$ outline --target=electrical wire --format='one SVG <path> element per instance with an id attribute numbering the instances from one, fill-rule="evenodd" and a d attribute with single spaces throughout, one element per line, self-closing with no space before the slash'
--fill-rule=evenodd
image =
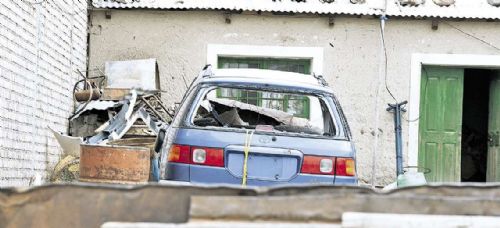
<path id="1" fill-rule="evenodd" d="M 401 115 L 402 119 L 407 122 L 409 123 L 418 121 L 420 119 L 421 115 L 421 114 L 420 112 L 419 116 L 414 119 L 411 119 L 411 120 L 407 118 L 403 115 Z M 429 80 L 427 79 L 424 86 L 423 94 L 426 94 L 427 90 L 427 88 Z M 428 77 L 429 75 L 425 67 L 422 67 L 422 69 L 425 73 L 425 76 Z"/>
<path id="2" fill-rule="evenodd" d="M 379 127 L 380 112 L 379 111 L 379 98 L 380 92 L 381 76 L 383 75 L 382 70 L 387 73 L 387 59 L 385 54 L 385 58 L 384 59 L 385 63 L 384 68 L 380 65 L 379 66 L 379 72 L 377 82 L 375 101 L 375 123 L 374 129 L 378 129 Z M 379 138 L 379 136 L 376 132 L 374 139 L 372 149 L 372 166 L 371 185 L 374 186 L 375 182 L 376 174 L 375 176 L 376 170 L 376 164 L 378 144 Z M 384 10 L 384 14 L 380 16 L 380 25 L 381 43 L 382 41 L 381 49 L 383 46 L 383 52 L 387 52 L 385 50 L 385 46 L 384 42 L 383 33 L 385 26 L 385 12 Z M 387 74 L 384 75 L 387 76 Z"/>
<path id="3" fill-rule="evenodd" d="M 479 41 L 484 44 L 497 50 L 500 51 L 500 47 L 498 47 L 478 37 L 471 33 L 465 31 L 447 22 L 441 22 L 460 32 L 463 34 L 467 35 L 467 36 Z M 414 119 L 409 120 L 409 119 L 402 115 L 403 120 L 404 120 L 407 122 L 415 122 L 419 120 L 421 116 L 422 115 L 420 115 Z M 426 94 L 429 80 L 427 79 L 424 86 L 423 94 Z M 422 69 L 425 73 L 426 77 L 430 76 L 429 75 L 425 67 L 422 67 Z"/>
<path id="4" fill-rule="evenodd" d="M 487 45 L 497 50 L 498 51 L 500 51 L 500 47 L 498 47 L 485 40 L 478 37 L 471 33 L 465 31 L 447 22 L 441 22 L 460 32 L 468 36 L 481 42 L 482 43 Z"/>
<path id="5" fill-rule="evenodd" d="M 397 98 L 396 98 L 390 89 L 388 85 L 388 73 L 387 75 L 388 64 L 387 51 L 385 42 L 384 21 L 388 19 L 384 17 L 386 16 L 381 16 L 380 31 L 381 38 L 384 55 L 384 81 L 386 90 L 393 99 L 397 105 L 399 102 Z M 402 115 L 402 119 L 407 122 L 414 122 L 419 120 L 420 119 L 420 115 L 416 118 L 411 120 Z M 424 86 L 424 95 L 426 92 L 427 88 L 428 80 L 426 80 L 426 84 Z M 422 70 L 425 71 L 425 74 L 428 75 L 427 71 L 424 66 L 423 68 L 422 66 Z"/>
<path id="6" fill-rule="evenodd" d="M 380 19 L 381 20 L 380 27 L 380 32 L 383 50 L 384 56 L 384 81 L 386 90 L 393 99 L 394 99 L 395 103 L 398 103 L 398 101 L 390 89 L 387 82 L 388 78 L 387 70 L 388 68 L 388 64 L 387 51 L 385 41 L 385 34 L 384 30 L 385 20 L 387 20 L 387 19 L 384 14 Z"/>

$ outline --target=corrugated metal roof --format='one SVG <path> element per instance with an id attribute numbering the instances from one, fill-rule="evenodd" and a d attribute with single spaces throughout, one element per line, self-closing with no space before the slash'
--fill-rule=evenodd
<path id="1" fill-rule="evenodd" d="M 438 6 L 431 0 L 427 0 L 424 5 L 414 6 L 402 6 L 393 1 L 388 0 L 393 3 L 387 5 L 387 14 L 392 16 L 415 17 L 428 17 L 451 18 L 462 18 L 485 19 L 500 19 L 500 7 L 496 7 L 489 4 L 487 0 L 456 0 L 454 5 L 448 6 Z"/>
<path id="2" fill-rule="evenodd" d="M 121 3 L 114 0 L 92 0 L 94 8 L 112 8 L 116 9 L 125 8 L 148 9 L 175 9 L 198 10 L 233 10 L 275 12 L 304 13 L 331 14 L 368 15 L 378 15 L 382 14 L 384 6 L 384 0 L 366 0 L 366 3 L 360 4 L 353 4 L 348 0 L 336 0 L 332 3 L 323 3 L 319 0 L 309 0 L 306 2 L 297 2 L 289 0 L 278 0 L 274 1 L 270 0 L 145 0 L 135 1 L 131 3 Z M 448 7 L 436 5 L 432 0 L 427 0 L 424 4 L 416 6 L 403 6 L 399 4 L 399 0 L 388 0 L 386 12 L 388 16 L 421 17 L 456 18 L 491 19 L 500 19 L 500 7 L 496 7 L 488 4 L 488 0 L 456 0 L 456 3 Z"/>
<path id="3" fill-rule="evenodd" d="M 305 2 L 293 2 L 289 0 L 276 1 L 268 0 L 140 0 L 139 2 L 125 3 L 120 3 L 110 0 L 93 0 L 93 6 L 97 8 L 135 8 L 158 9 L 195 9 L 218 10 L 236 10 L 251 11 L 274 12 L 308 13 L 329 14 L 373 15 L 376 15 L 381 13 L 377 6 L 372 4 L 353 4 L 346 2 L 335 2 L 330 4 L 322 3 L 317 0 Z M 379 9 L 383 6 L 379 4 Z"/>

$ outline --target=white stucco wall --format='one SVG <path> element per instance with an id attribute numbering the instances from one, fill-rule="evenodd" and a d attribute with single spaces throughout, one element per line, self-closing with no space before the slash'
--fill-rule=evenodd
<path id="1" fill-rule="evenodd" d="M 189 82 L 207 62 L 207 44 L 262 45 L 300 47 L 322 47 L 324 51 L 323 74 L 336 93 L 348 118 L 357 148 L 358 173 L 362 182 L 370 183 L 372 176 L 372 153 L 376 150 L 376 161 L 375 184 L 382 185 L 393 181 L 395 177 L 395 152 L 392 114 L 385 111 L 386 104 L 393 101 L 385 89 L 384 78 L 379 74 L 382 57 L 378 19 L 370 17 L 362 18 L 336 16 L 334 27 L 329 27 L 327 17 L 301 15 L 290 16 L 257 15 L 253 13 L 245 13 L 241 15 L 231 15 L 231 24 L 226 24 L 222 12 L 206 11 L 196 11 L 111 10 L 111 19 L 106 19 L 103 11 L 93 11 L 90 44 L 90 68 L 102 68 L 105 61 L 147 58 L 157 58 L 161 77 L 161 87 L 165 92 L 162 97 L 169 103 L 179 101 L 185 89 L 183 77 Z M 390 19 L 386 25 L 386 41 L 388 60 L 388 86 L 399 100 L 408 100 L 410 91 L 411 53 L 476 54 L 500 54 L 500 52 L 442 23 L 437 31 L 432 30 L 430 20 L 402 19 Z M 500 28 L 500 22 L 463 21 L 449 23 L 500 47 L 500 36 L 496 33 Z M 406 160 L 408 136 L 408 122 L 403 125 L 403 131 Z M 378 146 L 374 147 L 375 134 L 379 134 Z M 377 115 L 379 129 L 375 129 Z"/>
<path id="2" fill-rule="evenodd" d="M 26 186 L 37 173 L 46 180 L 48 172 L 60 158 L 61 151 L 51 132 L 46 128 L 50 126 L 57 131 L 67 133 L 68 116 L 73 112 L 72 88 L 79 76 L 75 73 L 76 69 L 85 70 L 86 66 L 87 24 L 87 0 L 28 1 L 14 0 L 1 0 L 0 5 L 0 187 L 13 186 Z M 37 5 L 32 2 L 43 2 Z"/>

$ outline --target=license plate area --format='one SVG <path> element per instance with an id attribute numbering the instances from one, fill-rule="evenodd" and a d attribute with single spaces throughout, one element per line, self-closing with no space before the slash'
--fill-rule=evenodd
<path id="1" fill-rule="evenodd" d="M 296 151 L 291 151 L 287 149 L 278 149 L 274 150 L 270 153 L 266 153 L 263 151 L 259 151 L 257 147 L 250 151 L 247 163 L 247 178 L 252 179 L 274 181 L 287 181 L 294 177 L 298 172 L 299 167 L 298 165 L 301 158 L 301 153 Z M 227 168 L 231 174 L 242 179 L 243 175 L 244 151 L 234 150 L 227 150 Z"/>

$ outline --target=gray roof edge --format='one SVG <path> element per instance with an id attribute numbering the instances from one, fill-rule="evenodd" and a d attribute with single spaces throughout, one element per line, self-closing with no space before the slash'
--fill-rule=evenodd
<path id="1" fill-rule="evenodd" d="M 345 3 L 339 1 L 329 4 L 320 4 L 314 1 L 302 2 L 276 2 L 260 0 L 247 1 L 227 0 L 212 1 L 206 0 L 142 0 L 138 2 L 124 3 L 120 3 L 113 0 L 92 0 L 92 6 L 97 9 L 141 9 L 174 10 L 219 10 L 252 11 L 271 12 L 317 14 L 354 15 L 382 15 L 384 12 L 380 5 L 358 4 Z M 439 6 L 430 1 L 418 6 L 404 6 L 400 5 L 399 0 L 389 0 L 386 10 L 386 16 L 404 17 L 408 17 L 474 19 L 500 19 L 500 8 L 487 3 L 487 0 L 464 1 L 457 0 L 455 4 L 448 6 Z M 133 1 L 131 0 L 120 0 L 123 1 Z"/>

